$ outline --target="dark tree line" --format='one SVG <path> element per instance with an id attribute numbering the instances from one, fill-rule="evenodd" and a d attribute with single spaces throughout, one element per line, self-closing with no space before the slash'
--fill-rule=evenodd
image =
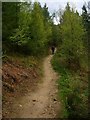
<path id="1" fill-rule="evenodd" d="M 46 52 L 49 47 L 50 41 L 51 41 L 52 31 L 52 20 L 48 10 L 48 8 L 46 4 L 42 8 L 39 2 L 33 2 L 35 3 L 29 2 L 31 3 L 23 2 L 25 3 L 13 2 L 5 2 L 7 3 L 3 3 L 2 10 L 2 17 L 3 25 L 2 29 L 3 33 L 3 51 L 9 52 L 12 50 L 13 52 L 17 52 L 31 54 L 35 55 L 39 54 L 43 54 L 43 52 Z"/>
<path id="2" fill-rule="evenodd" d="M 88 1 L 88 5 L 84 4 L 82 8 L 82 13 L 83 23 L 86 30 L 86 38 L 85 43 L 88 51 L 89 53 L 90 47 L 90 6 Z"/>
<path id="3" fill-rule="evenodd" d="M 84 4 L 83 7 L 83 11 L 82 16 L 79 16 L 78 12 L 76 10 L 76 14 L 75 12 L 72 8 L 72 11 L 69 5 L 66 6 L 66 10 L 59 16 L 57 17 L 60 17 L 60 21 L 58 25 L 55 25 L 53 21 L 53 20 L 55 17 L 55 12 L 51 17 L 46 4 L 42 7 L 41 7 L 40 3 L 36 2 L 32 3 L 33 2 L 28 3 L 26 2 L 22 3 L 18 2 L 4 2 L 2 8 L 2 21 L 3 45 L 3 51 L 10 52 L 11 50 L 15 52 L 17 51 L 18 52 L 30 54 L 34 54 L 46 52 L 46 51 L 53 43 L 56 47 L 57 46 L 64 48 L 64 52 L 66 53 L 67 57 L 67 58 L 71 56 L 73 58 L 82 57 L 78 54 L 82 53 L 78 51 L 80 51 L 82 51 L 80 46 L 84 46 L 81 44 L 83 44 L 81 39 L 83 38 L 85 43 L 86 47 L 89 47 L 90 31 L 90 13 L 88 13 L 88 10 Z M 76 51 L 77 51 L 79 52 L 77 54 Z M 61 12 L 63 11 L 58 11 Z M 85 35 L 86 33 L 86 37 Z"/>

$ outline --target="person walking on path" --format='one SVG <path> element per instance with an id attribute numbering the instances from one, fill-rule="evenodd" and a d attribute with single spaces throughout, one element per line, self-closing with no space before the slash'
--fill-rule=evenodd
<path id="1" fill-rule="evenodd" d="M 51 47 L 52 53 L 53 55 L 55 51 L 55 46 L 53 46 Z"/>

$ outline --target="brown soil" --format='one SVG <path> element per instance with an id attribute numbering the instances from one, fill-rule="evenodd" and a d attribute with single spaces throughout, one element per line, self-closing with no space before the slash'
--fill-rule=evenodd
<path id="1" fill-rule="evenodd" d="M 43 67 L 44 75 L 42 79 L 43 80 L 37 80 L 40 79 L 35 71 L 34 74 L 29 68 L 26 72 L 26 69 L 25 72 L 24 77 L 22 71 L 20 71 L 20 66 L 18 71 L 18 68 L 14 66 L 13 72 L 10 68 L 12 67 L 10 66 L 9 65 L 9 69 L 11 72 L 11 74 L 15 73 L 16 72 L 15 71 L 19 72 L 19 76 L 21 73 L 22 75 L 21 75 L 22 77 L 20 78 L 18 77 L 19 81 L 20 80 L 24 78 L 26 80 L 22 82 L 21 83 L 16 89 L 15 93 L 11 95 L 11 92 L 9 96 L 9 92 L 8 94 L 8 99 L 7 103 L 5 100 L 5 105 L 3 101 L 3 117 L 7 118 L 53 118 L 58 117 L 57 115 L 60 111 L 60 103 L 57 98 L 57 94 L 58 90 L 57 88 L 56 81 L 58 77 L 58 76 L 52 68 L 51 64 L 50 63 L 52 56 L 53 55 L 48 55 L 50 56 L 46 57 L 43 63 Z M 15 77 L 16 76 L 18 76 L 16 74 L 12 75 Z M 3 69 L 6 68 L 6 66 L 4 66 Z M 5 90 L 2 91 L 4 91 L 4 95 L 5 94 Z M 15 81 L 17 78 L 17 77 L 16 77 Z M 40 81 L 42 82 L 37 82 Z M 15 69 L 17 68 L 17 70 Z M 24 71 L 24 67 L 23 70 Z M 7 68 L 6 70 L 8 70 Z M 3 96 L 5 97 L 5 95 Z M 32 72 L 32 75 L 31 73 Z"/>

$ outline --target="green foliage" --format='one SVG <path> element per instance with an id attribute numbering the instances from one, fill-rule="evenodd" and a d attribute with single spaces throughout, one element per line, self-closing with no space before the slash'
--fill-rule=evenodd
<path id="1" fill-rule="evenodd" d="M 49 13 L 47 5 L 45 4 L 43 8 L 42 9 L 43 16 L 44 20 L 43 18 L 44 22 L 45 30 L 45 34 L 47 39 L 46 43 L 49 47 L 49 43 L 52 39 L 52 24 L 51 17 Z"/>
<path id="2" fill-rule="evenodd" d="M 61 18 L 62 18 L 62 21 L 59 28 L 60 28 L 58 33 L 60 34 L 61 32 L 61 44 L 59 39 L 57 51 L 52 60 L 52 64 L 54 69 L 60 74 L 60 78 L 58 80 L 57 79 L 59 92 L 58 93 L 60 98 L 60 102 L 61 100 L 63 105 L 62 116 L 62 117 L 70 119 L 75 118 L 88 118 L 88 81 L 87 72 L 86 74 L 87 69 L 86 65 L 88 65 L 87 55 L 86 48 L 86 42 L 84 41 L 86 33 L 82 20 L 82 17 L 76 12 L 74 12 L 74 10 L 70 8 L 69 3 L 68 3 L 64 12 Z M 84 72 L 83 70 L 84 68 Z"/>
<path id="3" fill-rule="evenodd" d="M 3 2 L 2 5 L 2 27 L 3 25 L 2 30 L 3 38 L 4 42 L 6 39 L 7 41 L 9 37 L 14 29 L 17 28 L 18 24 L 18 14 L 20 10 L 19 5 L 19 3 L 17 2 Z"/>
<path id="4" fill-rule="evenodd" d="M 19 18 L 19 23 L 18 21 L 19 25 L 16 30 L 15 28 L 11 36 L 10 37 L 11 43 L 13 46 L 14 49 L 15 47 L 15 51 L 13 52 L 17 51 L 22 53 L 26 53 L 24 54 L 29 53 L 30 53 L 30 48 L 28 48 L 28 44 L 31 39 L 30 32 L 30 27 L 29 27 L 31 24 L 31 11 L 32 7 L 30 2 L 30 4 L 24 3 L 20 3 L 20 7 Z"/>
<path id="5" fill-rule="evenodd" d="M 53 45 L 58 46 L 60 46 L 62 43 L 60 32 L 60 28 L 59 25 L 56 25 L 52 24 L 52 36 L 51 45 L 55 44 Z"/>
<path id="6" fill-rule="evenodd" d="M 43 50 L 42 48 L 44 47 L 44 44 L 46 40 L 46 37 L 44 23 L 42 9 L 39 3 L 35 2 L 33 8 L 31 16 L 32 16 L 31 21 L 31 37 L 35 45 L 34 49 L 37 49 L 35 51 L 41 52 L 40 51 L 40 49 Z"/>
<path id="7" fill-rule="evenodd" d="M 90 47 L 89 49 L 90 43 L 90 11 L 89 13 L 90 8 L 88 8 L 84 5 L 83 4 L 82 11 L 82 19 L 83 17 L 82 21 L 83 19 L 83 23 L 85 27 L 86 31 L 86 35 L 84 39 L 85 46 L 87 51 L 87 56 L 89 51 Z"/>
<path id="8" fill-rule="evenodd" d="M 11 43 L 10 39 L 9 39 L 15 28 L 16 29 L 18 25 L 19 16 L 17 15 L 19 15 L 20 7 L 18 2 L 3 2 L 2 5 L 2 41 L 3 39 L 2 43 L 3 47 L 3 52 L 9 51 L 9 49 L 13 48 L 11 47 Z"/>
<path id="9" fill-rule="evenodd" d="M 83 39 L 85 32 L 82 22 L 82 18 L 76 13 L 75 14 L 74 10 L 70 10 L 70 8 L 69 4 L 67 4 L 66 9 L 62 17 L 63 20 L 61 21 L 63 21 L 60 26 L 61 29 L 62 43 L 61 49 L 64 54 L 66 58 L 66 60 L 68 63 L 70 67 L 72 62 L 73 63 L 74 63 L 79 65 L 80 67 L 80 63 L 79 60 L 83 58 L 84 55 L 85 57 L 85 49 L 84 44 L 82 39 Z"/>
<path id="10" fill-rule="evenodd" d="M 64 118 L 88 118 L 88 95 L 87 92 L 88 94 L 88 89 L 87 80 L 88 82 L 87 74 L 81 75 L 80 76 L 80 71 L 79 71 L 75 73 L 76 72 L 71 72 L 70 70 L 65 68 L 64 64 L 62 64 L 62 60 L 61 60 L 62 58 L 60 54 L 58 53 L 57 52 L 52 60 L 52 64 L 54 69 L 60 74 L 60 78 L 57 80 L 58 84 L 58 90 L 59 88 L 58 94 L 60 98 L 60 102 L 61 100 L 63 105 L 62 114 L 61 116 Z"/>
<path id="11" fill-rule="evenodd" d="M 23 2 L 21 3 L 3 3 L 3 38 L 5 41 L 5 43 L 3 39 L 3 44 L 5 51 L 9 52 L 8 53 L 12 50 L 12 52 L 19 52 L 24 54 L 35 55 L 42 55 L 46 54 L 49 46 L 49 44 L 48 44 L 51 39 L 52 35 L 51 20 L 51 18 L 49 14 L 48 9 L 45 3 L 44 7 L 41 7 L 40 3 L 36 2 L 35 1 L 32 5 L 32 2 L 28 3 L 27 2 Z M 6 20 L 7 18 L 8 22 Z M 12 9 L 13 7 L 13 11 Z"/>

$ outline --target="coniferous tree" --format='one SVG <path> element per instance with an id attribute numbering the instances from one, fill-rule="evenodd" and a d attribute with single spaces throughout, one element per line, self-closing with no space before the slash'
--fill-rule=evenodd
<path id="1" fill-rule="evenodd" d="M 62 42 L 62 50 L 64 53 L 66 58 L 69 65 L 69 66 L 73 63 L 77 64 L 78 66 L 80 65 L 80 61 L 79 60 L 83 57 L 84 53 L 84 49 L 83 40 L 82 40 L 85 33 L 84 32 L 84 28 L 82 22 L 82 18 L 76 13 L 72 10 L 70 8 L 69 4 L 67 4 L 66 9 L 62 17 L 63 19 L 63 21 L 61 25 Z"/>
<path id="2" fill-rule="evenodd" d="M 18 16 L 20 9 L 19 3 L 17 2 L 3 2 L 2 5 L 2 35 L 3 43 L 2 41 L 3 45 L 3 51 L 5 49 L 5 45 L 9 47 L 10 48 L 11 47 L 10 44 L 11 43 L 10 39 L 9 39 L 14 29 L 16 29 L 18 26 L 19 16 Z"/>
<path id="3" fill-rule="evenodd" d="M 90 43 L 90 19 L 89 6 L 88 8 L 84 5 L 83 4 L 82 11 L 82 15 L 83 21 L 86 31 L 87 35 L 86 33 L 85 43 L 87 48 L 89 49 Z"/>

